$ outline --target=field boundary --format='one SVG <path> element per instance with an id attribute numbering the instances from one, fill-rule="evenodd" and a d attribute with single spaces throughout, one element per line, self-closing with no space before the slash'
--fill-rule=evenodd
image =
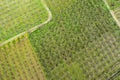
<path id="1" fill-rule="evenodd" d="M 48 19 L 44 22 L 32 28 L 30 28 L 30 29 L 23 32 L 7 40 L 0 44 L 0 46 L 2 46 L 10 42 L 23 35 L 27 33 L 31 33 L 38 29 L 39 28 L 43 26 L 52 20 L 52 14 L 50 10 L 46 4 L 44 0 L 41 0 L 42 3 L 44 7 L 48 13 Z"/>

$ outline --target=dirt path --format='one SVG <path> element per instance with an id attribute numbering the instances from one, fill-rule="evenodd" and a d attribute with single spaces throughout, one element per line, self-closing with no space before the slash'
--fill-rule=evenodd
<path id="1" fill-rule="evenodd" d="M 0 46 L 2 46 L 6 44 L 11 41 L 12 41 L 17 38 L 27 33 L 30 33 L 34 31 L 48 23 L 50 20 L 51 22 L 52 16 L 52 14 L 50 10 L 47 6 L 44 0 L 42 0 L 40 1 L 44 4 L 43 5 L 48 13 L 48 19 L 44 22 L 39 25 L 36 26 L 30 29 L 19 34 L 7 40 L 0 44 Z"/>

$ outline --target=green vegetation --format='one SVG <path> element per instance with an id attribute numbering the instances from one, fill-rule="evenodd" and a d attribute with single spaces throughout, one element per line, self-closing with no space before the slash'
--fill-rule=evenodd
<path id="1" fill-rule="evenodd" d="M 0 48 L 0 80 L 45 80 L 45 78 L 42 70 L 37 57 L 32 47 L 28 38 L 27 39 L 27 35 L 25 35 L 23 36 L 18 39 L 14 40 L 14 41 L 7 44 L 1 47 Z"/>
<path id="2" fill-rule="evenodd" d="M 52 20 L 41 28 L 29 34 L 29 39 L 28 37 L 28 33 L 0 47 L 0 80 L 46 80 L 44 79 L 51 80 L 104 80 L 108 79 L 115 73 L 120 69 L 120 30 L 111 15 L 108 9 L 103 0 L 45 0 L 52 13 Z M 18 34 L 36 26 L 47 20 L 48 16 L 48 13 L 42 4 L 41 0 L 13 0 L 11 1 L 7 0 L 3 0 L 5 1 L 0 0 L 1 1 L 0 6 L 0 43 L 1 43 L 10 38 Z M 120 5 L 120 0 L 107 0 L 112 10 L 116 10 L 115 15 L 120 15 L 119 10 Z M 114 76 L 120 76 L 118 74 Z M 119 79 L 119 77 L 117 78 L 114 79 Z"/>
<path id="3" fill-rule="evenodd" d="M 110 6 L 112 10 L 114 10 L 118 8 L 120 8 L 120 0 L 107 0 L 107 1 Z"/>
<path id="4" fill-rule="evenodd" d="M 114 73 L 116 71 L 110 71 L 114 68 L 113 67 L 119 66 L 120 68 L 120 65 L 115 65 L 119 60 L 120 55 L 119 57 L 120 49 L 119 51 L 120 45 L 119 39 L 120 31 L 118 27 L 109 12 L 109 11 L 103 1 L 104 0 L 45 0 L 52 13 L 53 17 L 53 20 L 49 23 L 43 27 L 30 34 L 30 38 L 31 42 L 35 49 L 36 53 L 38 53 L 38 56 L 40 60 L 41 65 L 44 67 L 44 71 L 46 72 L 46 76 L 48 80 L 52 80 L 50 79 L 57 80 L 70 80 L 75 78 L 75 80 L 81 80 L 86 78 L 86 80 L 105 80 L 110 77 L 110 75 Z M 80 73 L 77 74 L 83 75 L 81 77 L 77 77 L 74 75 L 79 69 Z M 73 64 L 72 66 L 70 65 Z M 72 76 L 70 75 L 73 74 Z"/>
<path id="5" fill-rule="evenodd" d="M 37 25 L 38 25 L 47 20 L 48 16 L 48 14 L 41 1 L 42 0 L 33 0 L 35 1 L 27 0 L 14 0 L 10 1 L 6 0 L 0 0 L 0 43 L 1 43 L 10 38 L 16 36 L 14 35 L 18 35 L 18 34 L 27 30 L 36 26 Z"/>

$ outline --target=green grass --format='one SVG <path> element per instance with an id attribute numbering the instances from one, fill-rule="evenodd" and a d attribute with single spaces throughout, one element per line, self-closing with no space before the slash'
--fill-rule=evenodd
<path id="1" fill-rule="evenodd" d="M 120 0 L 107 0 L 107 1 L 110 6 L 112 10 L 114 10 L 118 8 L 120 8 Z"/>
<path id="2" fill-rule="evenodd" d="M 0 48 L 0 80 L 45 80 L 45 78 L 44 74 L 40 65 L 37 57 L 35 53 L 33 48 L 32 47 L 28 38 L 27 39 L 27 35 L 25 35 L 21 37 L 1 47 Z"/>
<path id="3" fill-rule="evenodd" d="M 38 25 L 47 20 L 48 16 L 48 14 L 44 6 L 43 7 L 43 2 L 42 4 L 41 0 L 33 0 L 35 1 L 27 0 L 14 0 L 10 1 L 6 0 L 2 1 L 4 0 L 0 0 L 0 43 L 1 43 L 10 38 L 16 36 L 14 35 L 18 35 L 18 34 L 27 30 L 36 26 L 37 25 Z"/>
<path id="4" fill-rule="evenodd" d="M 41 65 L 44 67 L 44 71 L 46 72 L 46 76 L 48 80 L 51 80 L 52 77 L 55 80 L 57 79 L 62 80 L 64 78 L 63 80 L 70 80 L 75 78 L 77 80 L 81 80 L 85 78 L 87 80 L 106 80 L 111 74 L 115 72 L 110 70 L 114 67 L 117 67 L 113 64 L 118 63 L 120 50 L 119 51 L 120 46 L 119 37 L 120 31 L 118 27 L 109 12 L 109 11 L 106 6 L 102 0 L 45 0 L 52 13 L 53 17 L 52 21 L 43 27 L 30 34 L 30 39 L 33 46 L 34 46 L 40 60 Z M 80 70 L 80 73 L 77 74 L 83 74 L 83 76 L 82 77 L 78 77 L 74 75 L 71 76 L 76 70 Z M 72 69 L 77 65 L 80 65 L 76 69 Z M 68 67 L 72 64 L 75 64 L 71 67 Z M 61 65 L 65 65 L 66 66 L 61 66 Z"/>

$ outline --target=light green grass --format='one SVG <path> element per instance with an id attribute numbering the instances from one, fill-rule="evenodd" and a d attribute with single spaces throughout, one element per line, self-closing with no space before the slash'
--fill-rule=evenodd
<path id="1" fill-rule="evenodd" d="M 43 7 L 43 2 L 42 4 L 41 0 L 33 0 L 35 1 L 27 0 L 10 0 L 12 1 L 6 0 L 0 0 L 0 43 L 4 42 L 6 40 L 19 34 L 20 33 L 30 29 L 31 28 L 32 28 L 42 23 L 47 20 L 48 16 L 48 14 L 44 6 Z"/>
<path id="2" fill-rule="evenodd" d="M 44 67 L 44 71 L 46 72 L 46 76 L 48 80 L 49 80 L 54 77 L 54 80 L 58 79 L 62 80 L 62 78 L 70 80 L 76 77 L 77 79 L 75 80 L 80 80 L 84 79 L 84 77 L 88 80 L 106 80 L 115 71 L 111 71 L 119 59 L 120 47 L 119 37 L 120 31 L 119 27 L 117 26 L 109 11 L 103 1 L 104 0 L 45 0 L 52 13 L 53 17 L 53 20 L 45 26 L 34 32 L 30 34 L 30 38 L 31 42 L 35 48 L 36 51 L 40 60 L 41 65 Z M 80 65 L 78 69 L 78 66 L 77 69 L 82 71 L 84 76 L 82 78 L 75 76 L 70 75 L 75 73 L 71 71 L 77 71 L 67 66 L 73 63 L 73 64 L 76 63 Z M 65 64 L 65 66 L 60 66 L 58 65 Z M 68 71 L 71 74 L 67 74 Z M 50 73 L 53 71 L 55 73 Z M 78 73 L 78 74 L 82 74 L 82 73 Z M 63 74 L 66 73 L 67 75 Z"/>

